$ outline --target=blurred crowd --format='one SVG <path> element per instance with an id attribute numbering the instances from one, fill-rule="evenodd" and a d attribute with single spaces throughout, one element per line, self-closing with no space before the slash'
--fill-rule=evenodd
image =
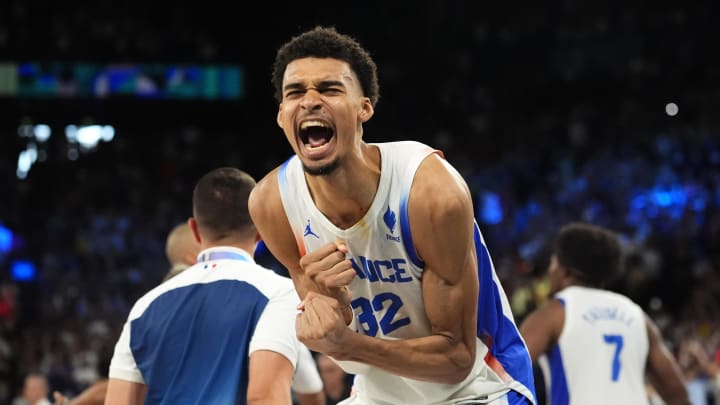
<path id="1" fill-rule="evenodd" d="M 709 396 L 718 383 L 717 370 L 720 365 L 720 144 L 717 136 L 661 135 L 646 143 L 632 140 L 591 150 L 557 147 L 552 154 L 514 154 L 492 166 L 478 167 L 464 172 L 475 198 L 478 219 L 502 282 L 508 292 L 517 321 L 547 298 L 546 278 L 547 252 L 554 232 L 564 223 L 578 219 L 607 226 L 621 233 L 626 251 L 626 272 L 611 288 L 629 295 L 647 310 L 659 324 L 690 380 L 697 382 Z M 157 150 L 157 160 L 145 165 L 133 161 L 134 150 L 105 146 L 93 156 L 73 162 L 72 175 L 39 165 L 24 182 L 12 182 L 17 188 L 6 225 L 22 230 L 23 246 L 3 260 L 0 357 L 1 393 L 6 399 L 16 393 L 27 373 L 39 371 L 46 375 L 52 388 L 74 393 L 105 375 L 113 344 L 134 299 L 161 281 L 169 266 L 164 256 L 164 240 L 170 228 L 190 216 L 190 187 L 207 165 L 229 164 L 243 167 L 242 158 L 201 163 L 200 149 L 189 146 Z M 12 281 L 7 266 L 12 256 L 30 256 L 38 266 L 36 281 Z M 258 258 L 272 267 L 277 266 L 265 253 Z M 101 162 L 111 168 L 106 171 L 96 165 Z M 193 157 L 181 157 L 193 150 Z M 175 139 L 170 133 L 161 136 Z"/>
<path id="2" fill-rule="evenodd" d="M 552 235 L 563 224 L 574 219 L 594 222 L 622 233 L 626 253 L 625 274 L 612 287 L 637 301 L 659 324 L 696 396 L 720 400 L 720 124 L 715 116 L 720 100 L 720 61 L 714 48 L 719 26 L 710 18 L 717 5 L 709 1 L 663 8 L 652 2 L 538 5 L 524 13 L 456 0 L 414 3 L 413 7 L 376 2 L 355 11 L 356 20 L 339 20 L 328 14 L 317 20 L 353 32 L 377 54 L 383 94 L 374 119 L 365 126 L 368 141 L 416 139 L 443 150 L 469 182 L 477 209 L 476 216 L 518 321 L 548 298 L 545 274 Z M 26 374 L 39 373 L 47 378 L 49 389 L 74 394 L 105 375 L 113 345 L 133 301 L 161 281 L 168 268 L 163 252 L 167 231 L 190 216 L 191 188 L 197 178 L 213 167 L 233 164 L 258 178 L 290 154 L 274 122 L 268 73 L 274 48 L 287 32 L 268 33 L 261 43 L 248 24 L 253 15 L 225 13 L 198 5 L 191 9 L 99 1 L 77 11 L 49 2 L 13 1 L 0 4 L 0 54 L 16 59 L 236 62 L 247 66 L 247 100 L 235 107 L 253 120 L 185 127 L 183 114 L 152 117 L 153 128 L 119 126 L 115 141 L 68 161 L 62 136 L 53 137 L 45 147 L 46 159 L 34 165 L 25 180 L 15 178 L 18 152 L 25 146 L 15 133 L 20 119 L 0 123 L 0 224 L 16 233 L 11 252 L 0 256 L 0 403 L 7 403 L 20 393 Z M 48 105 L 0 99 L 6 110 L 41 122 Z M 37 266 L 37 278 L 19 282 L 9 273 L 11 261 L 27 257 Z M 139 122 L 152 119 L 117 113 L 120 120 Z M 665 112 L 667 102 L 679 103 L 677 117 Z M 372 32 L 362 26 L 376 18 Z M 287 21 L 273 13 L 279 25 Z"/>

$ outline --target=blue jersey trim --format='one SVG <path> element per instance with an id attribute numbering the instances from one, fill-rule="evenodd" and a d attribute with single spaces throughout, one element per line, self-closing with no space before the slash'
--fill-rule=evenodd
<path id="1" fill-rule="evenodd" d="M 548 355 L 549 365 L 550 363 L 551 385 L 550 383 L 551 401 L 552 405 L 569 405 L 569 393 L 562 358 L 561 352 L 558 345 L 555 345 Z"/>
<path id="2" fill-rule="evenodd" d="M 415 250 L 410 228 L 408 210 L 407 206 L 408 200 L 407 196 L 404 196 L 400 203 L 400 221 L 403 244 L 410 259 L 414 265 L 420 268 L 424 268 L 425 264 L 418 256 Z"/>
<path id="3" fill-rule="evenodd" d="M 500 363 L 507 374 L 527 388 L 531 393 L 536 398 L 535 386 L 531 358 L 518 329 L 513 320 L 507 317 L 504 311 L 500 288 L 494 277 L 494 268 L 488 251 L 482 240 L 479 228 L 475 223 L 474 239 L 478 263 L 478 277 L 480 285 L 478 300 L 477 335 L 487 346 L 490 354 Z"/>
<path id="4" fill-rule="evenodd" d="M 288 179 L 287 178 L 287 168 L 294 156 L 289 158 L 282 164 L 282 165 L 279 170 L 278 175 L 278 179 L 280 187 L 285 190 L 288 189 L 287 186 Z"/>

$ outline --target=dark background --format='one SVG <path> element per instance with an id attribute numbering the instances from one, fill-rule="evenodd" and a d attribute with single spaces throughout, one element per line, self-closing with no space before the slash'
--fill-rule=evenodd
<path id="1" fill-rule="evenodd" d="M 687 340 L 700 340 L 711 362 L 718 348 L 720 245 L 720 147 L 718 132 L 720 77 L 718 7 L 716 2 L 609 1 L 596 4 L 556 1 L 528 5 L 465 1 L 252 3 L 101 1 L 84 4 L 11 0 L 0 3 L 0 62 L 32 61 L 227 64 L 240 65 L 245 71 L 245 98 L 235 101 L 149 100 L 136 98 L 86 99 L 5 97 L 0 99 L 0 223 L 15 234 L 13 249 L 0 256 L 4 353 L 0 357 L 0 399 L 12 398 L 26 372 L 38 369 L 50 376 L 55 388 L 75 392 L 103 373 L 107 356 L 132 301 L 159 282 L 167 269 L 163 249 L 166 232 L 190 215 L 190 195 L 195 179 L 220 164 L 240 167 L 258 179 L 292 153 L 274 119 L 277 108 L 269 78 L 275 50 L 290 37 L 317 24 L 333 25 L 358 39 L 372 54 L 379 67 L 381 98 L 374 117 L 365 127 L 366 141 L 419 140 L 444 150 L 448 160 L 460 169 L 474 192 L 481 226 L 518 320 L 546 298 L 547 245 L 557 227 L 571 220 L 585 220 L 610 227 L 623 235 L 628 256 L 628 273 L 612 287 L 631 296 L 655 317 L 677 355 Z M 115 126 L 115 139 L 72 161 L 67 158 L 66 124 L 95 123 Z M 49 124 L 54 134 L 44 146 L 45 160 L 34 163 L 25 180 L 16 177 L 17 158 L 29 141 L 17 135 L 22 124 Z M 10 264 L 17 259 L 32 260 L 38 273 L 33 281 L 14 280 Z M 482 221 L 483 195 L 496 195 L 504 213 L 500 221 Z M 664 106 L 677 102 L 679 115 L 667 116 Z"/>

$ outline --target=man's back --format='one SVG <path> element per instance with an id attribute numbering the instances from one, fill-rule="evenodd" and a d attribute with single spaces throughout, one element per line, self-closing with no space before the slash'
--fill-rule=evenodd
<path id="1" fill-rule="evenodd" d="M 295 366 L 298 356 L 298 343 L 294 335 L 294 316 L 299 300 L 291 281 L 255 264 L 250 254 L 240 249 L 224 247 L 203 250 L 197 264 L 147 293 L 133 307 L 115 350 L 115 355 L 110 367 L 110 376 L 147 384 L 146 404 L 167 403 L 233 403 L 244 404 L 248 380 L 249 354 L 255 350 L 271 350 L 281 353 Z"/>
<path id="2" fill-rule="evenodd" d="M 547 354 L 550 371 L 551 396 L 553 404 L 628 404 L 639 405 L 648 403 L 645 388 L 645 371 L 648 353 L 648 339 L 644 312 L 640 307 L 622 295 L 598 289 L 574 286 L 566 288 L 554 295 L 563 305 L 565 314 L 564 325 L 556 347 Z"/>

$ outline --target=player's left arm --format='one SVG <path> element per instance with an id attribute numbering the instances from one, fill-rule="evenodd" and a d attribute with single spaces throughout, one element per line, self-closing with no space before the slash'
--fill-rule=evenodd
<path id="1" fill-rule="evenodd" d="M 350 332 L 340 324 L 337 303 L 326 297 L 312 295 L 304 302 L 307 322 L 301 323 L 301 329 L 314 339 L 328 339 L 319 332 L 313 336 L 313 331 L 331 329 L 327 324 L 337 325 L 332 333 L 333 343 L 317 348 L 340 360 L 350 360 L 365 363 L 395 374 L 415 379 L 439 383 L 453 384 L 464 380 L 473 368 L 475 360 L 478 281 L 476 254 L 473 243 L 474 215 L 469 190 L 459 174 L 437 155 L 432 155 L 423 161 L 415 177 L 408 205 L 410 224 L 417 253 L 425 264 L 422 283 L 424 305 L 431 327 L 431 334 L 420 338 L 393 340 L 376 338 Z"/>
<path id="2" fill-rule="evenodd" d="M 656 324 L 646 314 L 646 326 L 649 346 L 648 350 L 647 369 L 651 384 L 660 395 L 664 402 L 670 405 L 690 405 L 690 401 L 684 378 L 681 370 L 676 360 L 665 344 L 662 336 Z"/>
<path id="3" fill-rule="evenodd" d="M 70 405 L 103 405 L 105 402 L 106 393 L 108 388 L 109 380 L 107 379 L 101 379 L 83 391 L 69 402 Z"/>
<path id="4" fill-rule="evenodd" d="M 299 405 L 327 405 L 327 400 L 324 391 L 318 391 L 320 392 L 308 393 L 295 393 L 296 398 Z"/>
<path id="5" fill-rule="evenodd" d="M 470 192 L 462 176 L 440 156 L 434 154 L 426 158 L 419 168 L 412 189 L 408 206 L 410 223 L 416 252 L 425 265 L 422 282 L 423 298 L 434 341 L 429 341 L 419 349 L 430 357 L 442 357 L 436 372 L 447 373 L 447 380 L 437 382 L 461 382 L 469 373 L 475 364 L 477 329 L 477 303 L 479 292 L 477 254 L 474 244 L 474 211 Z"/>

